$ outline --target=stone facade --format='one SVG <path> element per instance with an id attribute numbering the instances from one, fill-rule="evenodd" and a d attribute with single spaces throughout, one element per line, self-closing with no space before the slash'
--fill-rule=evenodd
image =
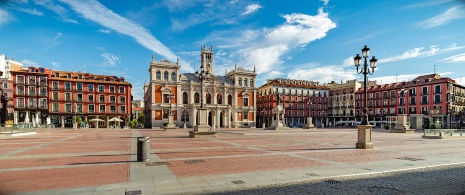
<path id="1" fill-rule="evenodd" d="M 207 110 L 207 115 L 208 125 L 220 128 L 249 127 L 256 127 L 256 117 L 256 75 L 255 70 L 251 71 L 237 66 L 231 71 L 222 76 L 213 75 L 215 64 L 213 47 L 207 48 L 204 45 L 201 49 L 201 64 L 200 69 L 209 78 L 202 81 L 199 74 L 191 73 L 186 73 L 180 74 L 180 66 L 178 62 L 174 63 L 165 60 L 155 61 L 153 55 L 149 70 L 150 74 L 150 82 L 144 85 L 144 101 L 145 127 L 163 127 L 168 123 L 169 113 L 174 111 L 174 123 L 179 127 L 183 127 L 185 122 L 187 127 L 192 128 L 198 124 L 198 111 L 202 102 Z"/>

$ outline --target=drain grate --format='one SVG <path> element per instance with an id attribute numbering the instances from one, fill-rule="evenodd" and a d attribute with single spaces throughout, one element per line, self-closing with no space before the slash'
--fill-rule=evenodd
<path id="1" fill-rule="evenodd" d="M 141 190 L 136 190 L 134 191 L 127 191 L 126 190 L 125 195 L 141 195 L 142 194 Z"/>
<path id="2" fill-rule="evenodd" d="M 244 184 L 245 182 L 241 180 L 234 180 L 236 181 L 231 181 L 232 183 L 237 184 Z"/>
<path id="3" fill-rule="evenodd" d="M 425 159 L 414 158 L 412 157 L 404 157 L 400 158 L 395 158 L 401 160 L 416 161 L 421 161 Z"/>
<path id="4" fill-rule="evenodd" d="M 324 182 L 330 184 L 338 184 L 342 182 L 336 180 L 330 179 L 329 180 L 325 180 Z"/>
<path id="5" fill-rule="evenodd" d="M 145 163 L 145 166 L 156 166 L 165 165 L 169 165 L 169 163 L 167 162 L 149 162 Z"/>
<path id="6" fill-rule="evenodd" d="M 207 162 L 202 159 L 195 159 L 193 160 L 187 160 L 183 161 L 187 164 L 189 164 L 202 163 Z"/>
<path id="7" fill-rule="evenodd" d="M 309 173 L 305 175 L 309 176 L 320 176 L 320 175 L 313 173 Z"/>

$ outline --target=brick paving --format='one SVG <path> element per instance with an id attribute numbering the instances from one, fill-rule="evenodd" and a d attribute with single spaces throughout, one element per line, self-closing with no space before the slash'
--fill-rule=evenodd
<path id="1" fill-rule="evenodd" d="M 431 185 L 435 184 L 418 177 L 426 176 L 446 187 L 445 182 L 456 182 L 447 176 L 437 176 L 443 180 L 439 181 L 432 173 L 445 174 L 447 169 L 461 177 L 465 171 L 465 139 L 443 140 L 421 139 L 422 133 L 406 134 L 388 133 L 382 129 L 373 131 L 374 150 L 355 149 L 357 134 L 356 129 L 323 129 L 309 130 L 295 129 L 288 131 L 268 131 L 257 129 L 219 129 L 218 138 L 188 138 L 187 130 L 183 129 L 166 131 L 145 129 L 38 129 L 38 134 L 13 137 L 0 137 L 0 194 L 23 193 L 29 192 L 43 194 L 65 194 L 69 191 L 90 189 L 93 191 L 80 191 L 84 194 L 94 193 L 101 188 L 112 190 L 122 189 L 126 191 L 145 189 L 141 192 L 159 194 L 186 193 L 217 193 L 225 189 L 229 190 L 223 193 L 270 194 L 322 194 L 332 193 L 365 194 L 389 194 L 410 193 L 408 186 L 428 194 L 435 191 L 426 191 L 413 181 Z M 146 166 L 140 162 L 135 162 L 135 137 L 146 136 L 151 137 L 150 148 L 150 157 L 156 166 Z M 397 174 L 384 171 L 403 169 L 414 179 L 406 179 Z M 422 167 L 447 164 L 458 163 L 448 169 L 441 167 L 418 169 Z M 455 193 L 458 186 L 454 188 L 449 186 L 449 192 Z M 354 176 L 336 177 L 348 174 L 363 174 Z"/>

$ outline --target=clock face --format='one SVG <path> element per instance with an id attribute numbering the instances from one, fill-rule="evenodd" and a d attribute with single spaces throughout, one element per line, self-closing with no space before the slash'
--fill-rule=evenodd
<path id="1" fill-rule="evenodd" d="M 207 67 L 211 67 L 210 62 L 209 64 L 208 62 Z"/>

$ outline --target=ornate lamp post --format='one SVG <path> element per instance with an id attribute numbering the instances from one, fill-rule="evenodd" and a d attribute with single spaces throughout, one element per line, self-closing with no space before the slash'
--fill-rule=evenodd
<path id="1" fill-rule="evenodd" d="M 375 69 L 377 65 L 377 60 L 374 55 L 370 61 L 371 72 L 369 68 L 368 69 L 367 59 L 369 56 L 369 52 L 370 48 L 369 48 L 365 45 L 363 49 L 362 49 L 362 57 L 360 55 L 356 53 L 356 57 L 354 57 L 354 63 L 356 67 L 358 75 L 359 74 L 363 74 L 364 76 L 364 86 L 363 113 L 361 121 L 361 125 L 368 125 L 367 104 L 367 74 L 373 75 Z M 363 56 L 364 62 L 363 67 L 362 67 L 359 72 L 359 66 L 361 65 L 361 61 Z"/>
<path id="2" fill-rule="evenodd" d="M 358 54 L 354 57 L 354 63 L 356 67 L 358 74 L 364 74 L 364 86 L 363 113 L 361 123 L 358 127 L 358 141 L 356 144 L 356 148 L 365 149 L 373 149 L 373 143 L 371 143 L 371 137 L 372 125 L 368 125 L 367 104 L 367 74 L 373 75 L 375 69 L 377 64 L 377 60 L 374 55 L 370 61 L 370 65 L 371 71 L 370 70 L 367 63 L 367 59 L 369 55 L 369 48 L 365 45 L 362 51 L 362 57 Z M 359 70 L 359 66 L 361 65 L 361 61 L 363 56 L 364 60 L 363 67 Z"/>
<path id="3" fill-rule="evenodd" d="M 176 125 L 174 123 L 174 112 L 172 110 L 172 98 L 175 96 L 171 93 L 167 95 L 168 101 L 169 99 L 169 105 L 170 103 L 169 107 L 168 118 L 168 123 L 164 129 L 166 130 L 169 129 L 177 129 Z"/>
<path id="4" fill-rule="evenodd" d="M 307 104 L 308 108 L 308 114 L 309 112 L 307 119 L 307 123 L 304 127 L 304 129 L 306 129 L 315 128 L 315 127 L 312 122 L 312 118 L 311 109 L 312 103 L 309 97 Z"/>
<path id="5" fill-rule="evenodd" d="M 405 91 L 407 91 L 407 89 L 403 87 L 399 90 L 399 96 L 400 94 L 402 101 L 403 99 L 401 106 L 400 104 L 401 108 L 401 114 L 405 114 L 405 110 L 404 105 L 405 107 L 405 100 L 406 102 L 405 97 Z"/>
<path id="6" fill-rule="evenodd" d="M 203 64 L 200 68 L 203 70 L 200 73 L 196 71 L 195 73 L 195 77 L 199 79 L 201 82 L 201 104 L 199 109 L 198 110 L 198 119 L 199 119 L 198 123 L 194 128 L 194 132 L 206 132 L 210 130 L 210 126 L 208 124 L 208 114 L 207 110 L 204 106 L 204 101 L 203 97 L 205 93 L 204 88 L 204 82 L 209 80 L 213 78 L 213 74 L 212 76 L 208 71 L 204 71 L 203 68 Z M 193 132 L 189 135 L 192 136 Z"/>
<path id="7" fill-rule="evenodd" d="M 76 117 L 77 111 L 77 104 L 78 103 L 74 102 L 74 122 L 73 120 L 74 124 L 74 128 L 77 129 L 77 115 Z"/>
<path id="8" fill-rule="evenodd" d="M 263 109 L 261 110 L 262 120 L 262 128 L 265 128 L 265 119 L 264 115 L 265 113 L 265 109 Z"/>
<path id="9" fill-rule="evenodd" d="M 186 115 L 187 113 L 188 108 L 187 107 L 183 107 L 183 111 L 184 123 L 183 128 L 186 129 L 186 120 L 188 119 L 186 119 L 188 115 Z"/>

